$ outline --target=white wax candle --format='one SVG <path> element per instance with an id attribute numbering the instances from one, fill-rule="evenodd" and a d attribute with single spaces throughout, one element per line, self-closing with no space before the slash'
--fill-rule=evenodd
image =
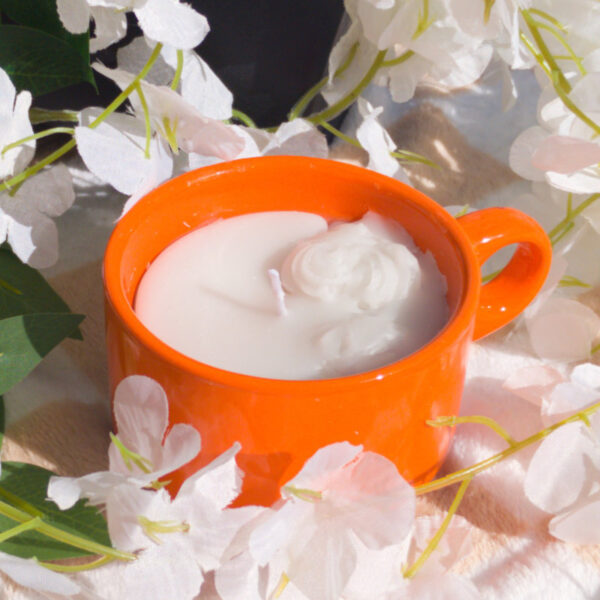
<path id="1" fill-rule="evenodd" d="M 280 379 L 318 379 L 342 376 L 374 369 L 411 353 L 431 339 L 447 322 L 446 284 L 431 255 L 421 253 L 401 226 L 370 212 L 356 223 L 328 223 L 320 215 L 298 212 L 267 212 L 249 214 L 218 221 L 190 232 L 165 249 L 150 266 L 140 282 L 135 301 L 135 312 L 147 328 L 171 347 L 202 362 L 234 372 Z"/>

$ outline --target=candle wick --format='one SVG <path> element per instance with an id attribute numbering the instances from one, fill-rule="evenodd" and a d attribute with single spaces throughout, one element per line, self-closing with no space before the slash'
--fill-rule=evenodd
<path id="1" fill-rule="evenodd" d="M 273 292 L 274 292 L 277 304 L 277 309 L 280 316 L 285 316 L 289 313 L 285 304 L 285 293 L 282 286 L 280 277 L 279 272 L 275 269 L 268 269 L 268 274 Z"/>

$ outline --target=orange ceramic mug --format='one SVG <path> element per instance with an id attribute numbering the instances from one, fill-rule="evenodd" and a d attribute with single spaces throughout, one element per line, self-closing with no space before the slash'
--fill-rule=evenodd
<path id="1" fill-rule="evenodd" d="M 163 386 L 169 399 L 171 423 L 192 423 L 203 437 L 200 456 L 170 477 L 175 491 L 184 478 L 238 441 L 243 446 L 237 460 L 245 475 L 240 503 L 271 504 L 278 496 L 280 486 L 295 475 L 314 451 L 333 442 L 348 441 L 390 458 L 408 481 L 417 484 L 431 479 L 443 461 L 452 437 L 452 429 L 429 427 L 425 421 L 443 415 L 458 414 L 470 342 L 500 328 L 521 312 L 537 293 L 548 274 L 552 250 L 546 234 L 533 219 L 511 208 L 489 208 L 455 219 L 431 199 L 400 182 L 365 169 L 328 160 L 282 156 L 240 160 L 208 167 L 177 177 L 149 193 L 119 221 L 108 244 L 104 264 L 107 339 L 111 392 L 124 377 L 134 374 L 149 375 Z M 396 362 L 365 373 L 330 380 L 294 381 L 269 379 L 233 373 L 204 364 L 175 351 L 144 327 L 132 309 L 137 286 L 148 265 L 175 239 L 208 222 L 245 213 L 275 210 L 297 210 L 321 214 L 328 220 L 358 220 L 368 209 L 400 222 L 421 249 L 431 251 L 448 285 L 449 321 L 436 337 L 412 354 Z M 494 251 L 516 242 L 519 246 L 510 262 L 494 280 L 481 287 L 480 266 Z"/>

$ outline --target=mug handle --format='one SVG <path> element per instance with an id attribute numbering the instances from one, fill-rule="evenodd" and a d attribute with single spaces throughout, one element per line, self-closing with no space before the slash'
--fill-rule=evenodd
<path id="1" fill-rule="evenodd" d="M 457 220 L 467 235 L 473 247 L 477 259 L 480 266 L 495 252 L 508 245 L 517 243 L 518 247 L 510 261 L 495 278 L 481 287 L 479 306 L 476 313 L 474 339 L 479 339 L 499 329 L 520 314 L 533 299 L 541 288 L 548 274 L 552 259 L 552 248 L 549 238 L 543 229 L 535 220 L 519 210 L 508 208 L 487 208 L 459 217 Z"/>

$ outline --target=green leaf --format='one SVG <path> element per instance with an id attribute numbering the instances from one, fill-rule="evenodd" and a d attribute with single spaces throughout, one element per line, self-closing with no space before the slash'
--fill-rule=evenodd
<path id="1" fill-rule="evenodd" d="M 11 251 L 9 245 L 0 245 L 0 319 L 24 314 L 43 313 L 72 313 L 68 306 L 52 288 L 38 271 L 25 264 Z M 78 328 L 70 337 L 77 339 L 82 339 L 81 333 Z"/>
<path id="2" fill-rule="evenodd" d="M 69 307 L 50 286 L 39 272 L 21 261 L 10 249 L 6 244 L 0 247 L 0 318 L 4 318 L 23 314 L 43 312 L 70 312 Z"/>
<path id="3" fill-rule="evenodd" d="M 29 90 L 34 96 L 44 94 L 74 84 L 85 81 L 95 85 L 92 71 L 89 65 L 73 47 L 65 41 L 41 31 L 27 27 L 12 25 L 0 25 L 0 65 L 8 74 L 16 88 Z"/>
<path id="4" fill-rule="evenodd" d="M 67 31 L 62 24 L 58 15 L 56 0 L 0 0 L 0 8 L 11 20 L 20 25 L 39 30 L 68 43 L 81 57 L 85 64 L 89 65 L 89 33 L 75 35 Z"/>
<path id="5" fill-rule="evenodd" d="M 0 394 L 5 393 L 28 374 L 52 348 L 74 331 L 85 316 L 82 315 L 63 313 L 42 313 L 14 316 L 0 320 Z"/>
<path id="6" fill-rule="evenodd" d="M 95 507 L 85 506 L 85 501 L 81 500 L 69 510 L 61 511 L 52 501 L 46 500 L 48 482 L 53 473 L 40 467 L 23 463 L 3 462 L 0 480 L 0 499 L 34 516 L 41 516 L 45 522 L 68 532 L 112 548 L 105 520 Z M 44 561 L 90 555 L 85 551 L 72 547 L 33 531 L 27 531 L 0 544 L 0 551 L 26 558 L 35 557 Z M 0 532 L 14 527 L 18 523 L 0 514 Z"/>

